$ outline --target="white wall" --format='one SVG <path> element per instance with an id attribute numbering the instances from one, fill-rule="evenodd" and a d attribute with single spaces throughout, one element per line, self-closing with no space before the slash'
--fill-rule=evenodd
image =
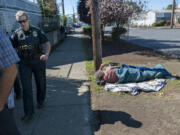
<path id="1" fill-rule="evenodd" d="M 154 12 L 151 11 L 147 13 L 146 21 L 146 25 L 149 26 L 151 26 L 155 21 L 156 23 L 156 16 Z"/>
<path id="2" fill-rule="evenodd" d="M 150 11 L 146 13 L 144 13 L 140 15 L 142 17 L 138 17 L 140 18 L 136 20 L 132 20 L 131 23 L 131 24 L 139 26 L 146 26 L 144 25 L 149 26 L 150 26 L 156 21 L 156 17 L 155 13 L 156 12 Z"/>
<path id="3" fill-rule="evenodd" d="M 131 20 L 131 24 L 139 26 L 141 26 L 145 25 L 146 20 L 145 22 L 147 14 L 145 13 L 141 13 L 143 14 L 137 15 L 139 16 L 138 19 L 133 19 Z"/>

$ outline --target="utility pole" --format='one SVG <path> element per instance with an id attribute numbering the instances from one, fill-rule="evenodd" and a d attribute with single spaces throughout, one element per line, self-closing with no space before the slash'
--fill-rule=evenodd
<path id="1" fill-rule="evenodd" d="M 46 16 L 45 11 L 44 6 L 45 8 L 44 0 L 42 0 L 42 5 L 43 17 L 44 19 Z"/>
<path id="2" fill-rule="evenodd" d="M 74 25 L 76 22 L 76 18 L 74 10 L 74 6 L 73 8 L 73 13 L 72 18 Z"/>
<path id="3" fill-rule="evenodd" d="M 64 0 L 62 0 L 62 7 L 63 17 L 65 15 L 64 2 Z"/>
<path id="4" fill-rule="evenodd" d="M 175 0 L 173 0 L 172 7 L 171 19 L 171 23 L 170 28 L 172 29 L 174 25 L 174 20 L 175 8 Z"/>
<path id="5" fill-rule="evenodd" d="M 93 48 L 93 54 L 94 64 L 95 70 L 96 72 L 99 68 L 102 62 L 102 48 L 101 43 L 102 45 L 101 36 L 101 27 L 100 12 L 100 5 L 99 0 L 91 0 L 91 6 L 90 8 L 91 12 L 91 16 L 92 32 Z"/>

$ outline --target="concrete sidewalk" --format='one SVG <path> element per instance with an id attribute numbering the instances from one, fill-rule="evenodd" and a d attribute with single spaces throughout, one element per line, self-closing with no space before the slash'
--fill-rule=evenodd
<path id="1" fill-rule="evenodd" d="M 77 30 L 76 33 L 68 36 L 62 44 L 51 54 L 47 63 L 47 98 L 44 108 L 39 110 L 35 108 L 35 113 L 34 120 L 29 123 L 23 123 L 19 120 L 24 114 L 22 104 L 22 100 L 16 101 L 15 117 L 18 127 L 23 135 L 91 135 L 93 134 L 91 130 L 90 121 L 90 98 L 85 67 L 84 54 L 82 43 L 81 36 Z M 36 107 L 36 92 L 34 88 L 34 107 Z"/>

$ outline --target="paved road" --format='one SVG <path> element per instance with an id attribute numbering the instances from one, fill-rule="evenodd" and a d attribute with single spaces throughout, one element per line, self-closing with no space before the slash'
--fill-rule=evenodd
<path id="1" fill-rule="evenodd" d="M 167 53 L 175 55 L 180 56 L 180 29 L 158 29 L 160 28 L 154 29 L 147 29 L 131 28 L 129 32 L 129 37 L 127 38 L 126 39 L 130 41 L 139 45 L 140 45 L 154 49 Z M 108 33 L 111 31 L 111 30 L 110 26 L 105 29 L 107 34 Z"/>
<path id="2" fill-rule="evenodd" d="M 144 46 L 161 51 L 171 54 L 175 55 L 180 56 L 180 29 L 130 29 L 129 34 L 129 41 L 133 42 L 140 45 Z"/>

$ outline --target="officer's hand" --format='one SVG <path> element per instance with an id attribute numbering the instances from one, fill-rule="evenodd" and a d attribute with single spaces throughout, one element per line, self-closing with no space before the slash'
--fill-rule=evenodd
<path id="1" fill-rule="evenodd" d="M 40 60 L 44 61 L 48 60 L 48 56 L 44 54 L 40 56 Z"/>

